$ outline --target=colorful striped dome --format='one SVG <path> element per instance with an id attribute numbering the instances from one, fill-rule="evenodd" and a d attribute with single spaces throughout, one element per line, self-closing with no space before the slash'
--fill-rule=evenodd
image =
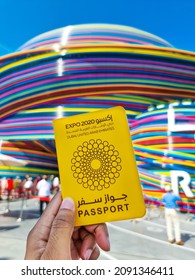
<path id="1" fill-rule="evenodd" d="M 131 130 L 134 148 L 139 169 L 140 178 L 145 192 L 148 195 L 159 199 L 164 191 L 164 185 L 172 185 L 171 174 L 172 171 L 185 172 L 190 176 L 191 180 L 189 185 L 194 196 L 195 196 L 195 166 L 194 162 L 195 152 L 195 142 L 194 138 L 195 124 L 195 101 L 189 100 L 177 102 L 167 105 L 160 105 L 149 107 L 148 111 L 137 116 Z M 188 201 L 183 189 L 180 185 L 180 193 L 185 201 Z M 174 122 L 170 128 L 171 123 L 174 119 Z"/>
<path id="2" fill-rule="evenodd" d="M 141 177 L 144 187 L 147 191 L 154 187 L 156 192 L 161 187 L 160 178 L 162 170 L 160 159 L 163 155 L 165 142 L 161 139 L 167 139 L 166 111 L 170 104 L 176 100 L 181 103 L 183 99 L 190 99 L 193 112 L 195 96 L 195 53 L 176 49 L 163 39 L 151 34 L 131 27 L 107 24 L 82 24 L 62 28 L 42 34 L 29 41 L 14 53 L 0 58 L 1 73 L 0 80 L 1 86 L 0 90 L 1 102 L 0 116 L 1 120 L 0 129 L 0 140 L 3 141 L 1 151 L 17 158 L 29 159 L 29 164 L 24 167 L 11 168 L 1 167 L 1 175 L 22 175 L 26 173 L 34 175 L 46 173 L 53 174 L 58 172 L 55 152 L 52 120 L 57 117 L 68 116 L 119 105 L 123 106 L 126 110 L 130 127 L 132 127 L 133 139 Z M 183 157 L 189 147 L 194 148 L 194 139 L 187 135 L 184 142 L 174 142 L 173 159 L 172 163 L 175 168 L 187 170 L 193 176 L 194 168 L 191 156 L 185 160 L 191 166 L 179 164 L 184 161 Z M 150 112 L 146 111 L 152 104 L 155 109 L 159 106 L 164 106 L 163 113 L 157 109 Z M 192 114 L 189 118 L 183 113 L 191 122 L 195 121 Z M 161 168 L 157 175 L 154 166 Z M 143 154 L 149 154 L 152 156 L 143 158 Z M 166 163 L 167 170 L 172 167 Z M 142 140 L 145 135 L 148 140 Z M 156 138 L 161 141 L 156 144 Z M 158 116 L 163 117 L 159 122 Z M 149 126 L 152 120 L 152 127 Z M 183 107 L 178 107 L 180 111 Z M 46 168 L 48 162 L 48 171 Z"/>
<path id="3" fill-rule="evenodd" d="M 21 50 L 30 50 L 40 48 L 59 48 L 65 46 L 71 46 L 75 45 L 84 46 L 88 44 L 111 44 L 111 45 L 119 43 L 119 44 L 136 45 L 143 45 L 167 47 L 173 47 L 168 42 L 159 37 L 152 34 L 132 27 L 110 24 L 81 24 L 79 25 L 67 26 L 62 28 L 56 29 L 42 34 L 30 40 L 18 49 Z"/>

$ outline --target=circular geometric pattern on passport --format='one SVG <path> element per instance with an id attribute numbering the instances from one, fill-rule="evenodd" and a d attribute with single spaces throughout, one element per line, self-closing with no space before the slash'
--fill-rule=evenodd
<path id="1" fill-rule="evenodd" d="M 77 181 L 80 184 L 85 188 L 89 188 L 92 191 L 96 189 L 100 191 L 104 188 L 109 188 L 111 184 L 114 184 L 119 176 L 120 176 L 120 172 L 122 168 L 121 163 L 121 159 L 119 156 L 119 152 L 115 149 L 114 145 L 110 144 L 108 141 L 103 141 L 100 139 L 95 140 L 91 138 L 91 140 L 83 142 L 82 145 L 78 146 L 76 151 L 73 153 L 73 157 L 71 161 L 71 169 L 73 172 L 73 176 Z"/>

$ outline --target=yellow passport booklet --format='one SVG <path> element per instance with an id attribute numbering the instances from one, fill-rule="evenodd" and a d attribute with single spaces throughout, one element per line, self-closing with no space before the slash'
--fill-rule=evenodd
<path id="1" fill-rule="evenodd" d="M 145 213 L 145 206 L 133 149 L 131 139 L 126 113 L 123 107 L 118 106 L 111 108 L 73 116 L 65 118 L 56 119 L 53 121 L 59 171 L 63 198 L 70 197 L 75 201 L 76 207 L 76 225 L 78 226 L 127 219 L 142 217 Z"/>

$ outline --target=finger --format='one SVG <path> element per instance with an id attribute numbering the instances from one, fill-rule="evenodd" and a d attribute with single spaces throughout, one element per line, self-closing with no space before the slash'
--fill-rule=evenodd
<path id="1" fill-rule="evenodd" d="M 40 258 L 43 253 L 46 246 L 47 242 L 48 241 L 52 223 L 58 211 L 62 201 L 60 192 L 58 192 L 53 198 L 43 213 L 41 217 L 36 224 L 29 233 L 27 239 L 26 250 L 25 259 L 40 259 Z"/>
<path id="2" fill-rule="evenodd" d="M 74 260 L 79 260 L 80 258 L 80 250 L 82 241 L 80 240 L 74 241 L 72 238 L 71 243 L 71 259 Z"/>
<path id="3" fill-rule="evenodd" d="M 89 260 L 96 245 L 96 243 L 95 236 L 91 233 L 88 232 L 85 228 L 81 228 L 80 231 L 80 239 L 82 240 L 82 244 L 80 250 L 80 254 L 81 258 L 85 260 Z"/>
<path id="4" fill-rule="evenodd" d="M 54 220 L 58 212 L 62 201 L 61 192 L 57 192 L 55 196 L 52 199 L 46 208 L 38 221 L 31 231 L 30 236 L 31 234 L 31 238 L 36 238 L 36 237 L 40 240 L 42 239 L 47 240 L 49 237 L 51 227 Z"/>
<path id="5" fill-rule="evenodd" d="M 80 237 L 79 230 L 79 228 L 77 227 L 75 227 L 74 230 L 72 237 L 72 245 L 71 249 L 72 259 L 75 260 L 80 259 L 80 251 L 82 243 L 82 241 Z"/>
<path id="6" fill-rule="evenodd" d="M 58 212 L 52 224 L 52 225 L 48 242 L 44 255 L 43 254 L 42 259 L 49 259 L 60 260 L 67 259 L 65 260 L 71 259 L 71 240 L 74 229 L 75 213 L 75 206 L 74 202 L 71 198 L 67 198 L 63 200 L 63 201 L 59 211 Z"/>
<path id="7" fill-rule="evenodd" d="M 98 247 L 96 245 L 91 255 L 89 260 L 97 260 L 100 254 L 100 251 Z"/>
<path id="8" fill-rule="evenodd" d="M 97 243 L 100 247 L 102 249 L 105 251 L 109 251 L 110 250 L 110 246 L 109 235 L 108 230 L 106 224 L 95 224 L 97 225 L 93 225 L 87 226 L 85 227 L 87 231 L 94 234 Z"/>
<path id="9" fill-rule="evenodd" d="M 38 222 L 39 226 L 46 224 L 47 226 L 51 226 L 55 217 L 57 214 L 61 205 L 62 201 L 62 198 L 60 190 L 59 192 L 57 192 L 51 200 L 50 202 L 44 211 L 40 218 Z"/>

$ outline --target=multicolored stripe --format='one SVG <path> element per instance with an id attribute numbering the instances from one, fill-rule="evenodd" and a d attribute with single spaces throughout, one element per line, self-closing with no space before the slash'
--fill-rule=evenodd
<path id="1" fill-rule="evenodd" d="M 56 117 L 69 116 L 115 106 L 123 106 L 126 110 L 141 180 L 145 194 L 158 202 L 164 191 L 163 187 L 166 183 L 171 184 L 170 170 L 185 170 L 191 177 L 191 190 L 195 194 L 195 167 L 194 163 L 195 145 L 194 131 L 168 132 L 167 111 L 171 103 L 178 102 L 174 108 L 177 122 L 194 124 L 195 118 L 195 53 L 177 49 L 164 40 L 152 34 L 130 27 L 106 24 L 83 24 L 58 29 L 39 35 L 28 42 L 15 52 L 0 58 L 0 94 L 1 100 L 0 117 L 1 121 L 0 128 L 1 152 L 29 162 L 25 167 L 0 167 L 0 176 L 21 175 L 29 174 L 33 176 L 44 174 L 58 174 L 52 122 Z M 180 193 L 183 198 L 183 208 L 188 200 L 180 185 Z M 190 201 L 191 212 L 195 211 L 194 201 Z"/>

